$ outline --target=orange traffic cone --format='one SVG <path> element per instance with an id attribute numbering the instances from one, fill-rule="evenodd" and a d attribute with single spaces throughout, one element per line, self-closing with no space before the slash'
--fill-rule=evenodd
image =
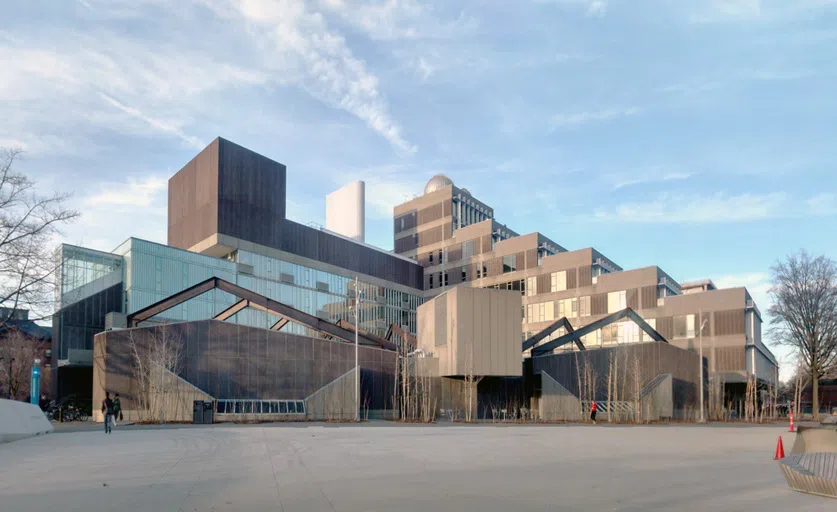
<path id="1" fill-rule="evenodd" d="M 783 458 L 785 457 L 782 438 L 783 437 L 779 436 L 774 457 L 774 460 L 778 460 Z"/>

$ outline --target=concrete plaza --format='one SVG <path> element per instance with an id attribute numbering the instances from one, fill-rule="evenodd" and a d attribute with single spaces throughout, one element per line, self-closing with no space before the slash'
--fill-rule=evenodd
<path id="1" fill-rule="evenodd" d="M 0 446 L 0 509 L 4 512 L 51 511 L 323 511 L 453 511 L 630 510 L 817 511 L 834 510 L 835 501 L 792 492 L 787 487 L 772 456 L 778 435 L 783 435 L 786 451 L 794 440 L 785 427 L 703 426 L 406 426 L 381 422 L 364 425 L 304 425 L 222 426 L 156 429 L 125 427 L 107 437 L 102 431 L 59 433 Z"/>

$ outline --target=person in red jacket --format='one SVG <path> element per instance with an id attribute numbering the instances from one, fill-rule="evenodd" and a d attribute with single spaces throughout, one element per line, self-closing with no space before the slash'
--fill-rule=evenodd
<path id="1" fill-rule="evenodd" d="M 591 406 L 591 420 L 592 420 L 595 425 L 596 423 L 596 419 L 597 405 L 595 401 L 596 400 L 593 400 Z"/>

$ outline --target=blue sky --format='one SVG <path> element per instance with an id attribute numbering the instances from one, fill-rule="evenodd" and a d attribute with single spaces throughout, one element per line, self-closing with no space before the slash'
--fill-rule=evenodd
<path id="1" fill-rule="evenodd" d="M 497 219 L 519 232 L 540 231 L 569 249 L 594 246 L 625 268 L 656 264 L 681 281 L 711 276 L 720 285 L 747 285 L 765 311 L 768 269 L 776 259 L 800 248 L 837 257 L 837 173 L 835 169 L 837 0 L 549 0 L 510 2 L 299 0 L 87 0 L 31 1 L 6 4 L 0 27 L 0 146 L 19 146 L 27 151 L 19 169 L 36 176 L 43 190 L 71 191 L 84 217 L 65 231 L 67 241 L 109 250 L 130 235 L 165 242 L 166 180 L 201 148 L 220 135 L 288 165 L 289 217 L 302 222 L 324 222 L 324 195 L 352 180 L 367 181 L 367 241 L 391 249 L 391 207 L 417 193 L 434 173 L 444 173 L 495 209 Z"/>

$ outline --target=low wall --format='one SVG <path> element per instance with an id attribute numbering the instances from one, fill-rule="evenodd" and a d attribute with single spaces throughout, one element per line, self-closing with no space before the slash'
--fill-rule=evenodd
<path id="1" fill-rule="evenodd" d="M 581 404 L 578 398 L 556 381 L 549 376 L 546 372 L 541 372 L 542 384 L 542 392 L 539 404 L 539 416 L 541 420 L 548 421 L 577 421 L 581 419 Z"/>
<path id="2" fill-rule="evenodd" d="M 53 431 L 52 425 L 38 406 L 22 402 L 0 399 L 0 443 L 5 443 L 49 433 Z"/>

